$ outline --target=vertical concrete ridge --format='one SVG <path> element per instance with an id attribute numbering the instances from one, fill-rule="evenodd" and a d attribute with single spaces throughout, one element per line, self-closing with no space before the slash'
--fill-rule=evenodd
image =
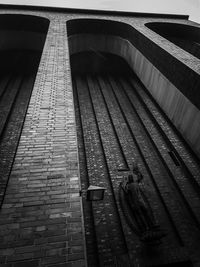
<path id="1" fill-rule="evenodd" d="M 1 242 L 0 247 L 1 263 L 8 263 L 13 266 L 86 266 L 84 232 L 81 200 L 79 196 L 80 185 L 79 176 L 76 131 L 72 88 L 71 82 L 66 29 L 66 23 L 55 18 L 51 22 L 29 106 L 17 152 L 0 216 L 1 232 Z"/>

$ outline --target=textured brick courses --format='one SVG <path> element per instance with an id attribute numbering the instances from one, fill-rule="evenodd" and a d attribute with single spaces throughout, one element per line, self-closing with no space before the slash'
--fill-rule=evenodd
<path id="1" fill-rule="evenodd" d="M 101 175 L 103 169 L 105 173 L 105 166 L 100 159 L 100 150 L 98 150 L 98 158 L 96 155 L 98 139 L 97 129 L 95 129 L 92 117 L 96 114 L 106 158 L 108 164 L 115 196 L 117 200 L 118 207 L 125 237 L 130 254 L 132 262 L 146 266 L 146 263 L 154 265 L 158 264 L 165 264 L 169 262 L 184 260 L 189 258 L 189 252 L 182 247 L 186 244 L 191 248 L 198 244 L 199 237 L 198 232 L 190 218 L 187 208 L 183 206 L 182 201 L 171 180 L 160 158 L 150 141 L 137 117 L 126 98 L 121 89 L 119 81 L 115 78 L 111 83 L 113 86 L 116 96 L 113 94 L 108 82 L 103 76 L 101 79 L 102 91 L 106 98 L 106 102 L 110 113 L 125 156 L 129 164 L 134 160 L 137 162 L 141 171 L 144 176 L 144 182 L 146 191 L 158 223 L 166 231 L 167 235 L 159 246 L 162 255 L 153 257 L 145 253 L 139 240 L 130 229 L 126 222 L 118 200 L 118 194 L 119 184 L 122 179 L 122 175 L 117 174 L 116 165 L 123 166 L 120 162 L 121 157 L 119 147 L 116 143 L 108 117 L 97 87 L 95 88 L 96 84 L 90 85 L 92 100 L 94 104 L 94 115 L 88 104 L 91 100 L 86 92 L 79 92 L 79 96 L 81 104 L 83 131 L 85 131 L 84 137 L 88 169 L 91 176 L 93 175 L 92 171 L 93 165 L 91 162 L 96 158 L 96 175 Z M 107 231 L 106 222 L 106 216 L 103 216 L 102 206 L 100 202 L 98 205 L 94 204 L 93 209 L 95 216 L 95 229 L 98 236 L 97 240 L 99 251 L 104 251 L 104 263 L 112 262 L 113 256 L 112 252 L 118 249 L 117 245 L 110 252 L 108 248 L 104 248 L 104 244 L 106 237 L 101 236 L 101 242 L 99 242 L 99 231 Z M 105 208 L 113 227 L 111 234 L 115 233 L 115 237 L 109 241 L 119 245 L 117 228 L 113 223 L 116 218 L 110 205 L 106 203 Z M 149 129 L 153 139 L 158 143 L 159 137 L 156 132 L 152 132 L 153 127 L 150 122 L 148 125 L 149 118 L 144 118 L 144 112 L 138 103 L 137 108 L 140 115 Z M 130 135 L 130 130 L 132 131 L 136 138 L 137 142 L 153 176 L 151 177 L 133 139 Z M 85 85 L 82 78 L 82 82 L 76 82 L 82 91 Z M 125 117 L 122 116 L 119 106 L 123 109 Z M 164 140 L 159 144 L 165 147 Z M 106 193 L 110 196 L 107 184 Z M 102 182 L 102 177 L 95 182 Z M 162 200 L 168 209 L 166 210 L 161 200 Z M 131 129 L 127 129 L 127 127 L 129 123 Z M 166 165 L 173 163 L 166 161 Z M 174 224 L 178 233 L 174 230 Z M 127 117 L 127 122 L 123 120 Z M 121 130 L 123 124 L 124 131 Z M 97 218 L 101 213 L 101 218 Z M 181 241 L 178 239 L 181 235 Z M 92 147 L 91 141 L 94 142 Z M 94 79 L 96 83 L 98 79 Z M 83 103 L 87 103 L 87 107 Z M 85 125 L 89 125 L 87 129 Z M 118 98 L 119 104 L 116 101 Z"/>
<path id="2" fill-rule="evenodd" d="M 70 85 L 70 75 L 66 73 L 69 68 L 67 58 L 67 47 L 66 27 L 65 23 L 55 20 L 51 23 L 34 88 L 31 99 L 14 164 L 1 213 L 1 248 L 0 252 L 2 256 L 1 262 L 13 266 L 38 266 L 66 265 L 70 261 L 71 266 L 78 264 L 85 267 L 85 250 L 82 220 L 82 209 L 79 194 L 79 180 L 75 122 L 73 107 L 72 97 L 72 91 Z"/>
<path id="3" fill-rule="evenodd" d="M 111 241 L 109 240 L 108 231 L 112 236 L 116 235 L 123 251 L 123 240 L 119 239 L 121 229 L 117 228 L 117 226 L 119 223 L 112 194 L 112 190 L 110 185 L 109 178 L 104 178 L 108 176 L 105 165 L 105 160 L 102 153 L 102 150 L 98 134 L 98 131 L 90 100 L 88 99 L 89 95 L 85 82 L 79 79 L 77 83 L 79 87 L 78 94 L 81 112 L 83 115 L 83 121 L 82 119 L 84 137 L 87 159 L 87 164 L 90 181 L 91 184 L 100 185 L 106 187 L 107 190 L 104 203 L 93 203 L 93 210 L 95 217 L 94 223 L 97 235 L 98 252 L 99 252 L 101 264 L 104 265 L 109 264 L 113 264 L 112 250 L 112 246 L 114 238 L 110 237 Z M 111 222 L 111 218 L 108 218 L 108 214 L 104 211 L 107 210 L 113 215 L 116 220 Z M 108 220 L 112 224 L 112 228 L 108 227 Z M 117 234 L 113 232 L 113 229 L 117 229 Z M 91 114 L 88 116 L 87 114 Z"/>
<path id="4" fill-rule="evenodd" d="M 70 18 L 87 17 L 95 18 L 99 16 L 85 15 L 73 15 L 51 14 L 40 12 L 27 12 L 31 14 L 42 15 L 51 18 L 51 27 L 38 74 L 36 85 L 29 108 L 27 115 L 26 124 L 22 135 L 9 186 L 7 192 L 7 198 L 4 205 L 1 216 L 3 225 L 9 222 L 11 232 L 5 232 L 1 234 L 5 242 L 3 246 L 11 247 L 1 259 L 2 262 L 7 260 L 6 256 L 15 256 L 14 247 L 22 249 L 22 255 L 24 246 L 33 250 L 35 259 L 28 260 L 12 263 L 12 267 L 19 266 L 47 266 L 51 267 L 76 266 L 84 266 L 83 254 L 76 251 L 82 249 L 83 239 L 82 233 L 67 232 L 70 228 L 70 223 L 77 222 L 79 223 L 81 219 L 80 215 L 81 205 L 78 195 L 79 186 L 77 168 L 77 157 L 74 122 L 73 114 L 66 122 L 64 112 L 69 112 L 72 104 L 72 95 L 70 90 L 60 93 L 64 85 L 67 90 L 70 88 L 70 83 L 69 58 L 66 58 L 67 52 L 66 36 L 65 20 Z M 150 36 L 152 34 L 143 25 L 146 19 L 137 19 L 106 16 L 100 18 L 124 21 L 136 26 Z M 127 158 L 137 157 L 138 153 L 133 143 L 129 142 L 129 138 L 122 138 Z M 49 230 L 51 226 L 61 228 L 69 223 L 69 228 L 64 235 L 62 231 L 55 232 L 56 236 L 48 236 L 53 229 Z M 69 263 L 67 257 L 63 257 L 62 252 L 66 255 L 68 246 L 70 246 L 72 254 Z M 63 79 L 63 67 L 61 57 L 66 59 L 68 66 L 64 69 L 65 77 Z M 67 101 L 69 107 L 62 103 L 62 97 L 65 92 Z M 123 134 L 122 124 L 118 123 L 118 134 Z M 176 250 L 171 257 L 178 261 L 178 252 Z M 168 193 L 164 185 L 160 185 L 167 198 Z M 33 246 L 38 248 L 43 245 L 42 251 L 34 251 Z M 131 245 L 134 241 L 136 246 L 138 245 L 135 240 L 131 240 L 132 234 L 129 235 Z M 144 167 L 140 164 L 143 173 L 148 177 Z M 64 217 L 61 216 L 63 207 L 66 207 L 67 212 L 64 211 Z M 39 220 L 39 225 L 31 225 L 35 220 Z M 49 215 L 54 215 L 59 217 L 49 219 Z M 48 183 L 45 183 L 46 180 L 56 180 Z M 19 231 L 16 231 L 18 228 L 17 220 L 20 225 Z M 3 264 L 2 266 L 11 266 L 11 264 Z M 52 85 L 55 90 L 49 91 Z M 80 225 L 78 224 L 76 229 L 80 230 Z M 99 208 L 94 206 L 96 213 Z M 63 57 L 63 47 L 66 53 Z M 62 197 L 58 199 L 59 191 Z M 153 202 L 156 207 L 157 199 Z M 108 262 L 112 256 L 108 255 Z M 45 256 L 44 262 L 40 259 Z M 117 117 L 115 116 L 115 121 L 117 125 Z M 156 38 L 154 33 L 151 38 Z M 45 97 L 45 102 L 40 100 Z M 93 160 L 92 154 L 89 161 Z M 104 224 L 105 217 L 101 220 Z M 41 183 L 41 186 L 37 186 L 37 183 Z M 65 263 L 59 263 L 59 261 L 65 261 Z M 88 166 L 92 169 L 92 164 Z M 58 255 L 54 260 L 54 255 Z M 66 191 L 62 190 L 66 187 Z M 80 261 L 78 257 L 82 257 Z"/>

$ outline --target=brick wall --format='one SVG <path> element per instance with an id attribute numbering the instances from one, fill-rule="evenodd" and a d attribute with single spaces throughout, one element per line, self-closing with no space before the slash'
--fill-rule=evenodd
<path id="1" fill-rule="evenodd" d="M 80 184 L 75 121 L 68 47 L 66 28 L 66 21 L 75 18 L 96 18 L 121 21 L 129 24 L 146 36 L 146 46 L 144 46 L 144 52 L 149 54 L 149 42 L 147 38 L 154 39 L 155 44 L 151 46 L 162 45 L 167 52 L 160 52 L 165 54 L 170 52 L 187 65 L 187 67 L 193 68 L 192 73 L 197 71 L 197 61 L 188 62 L 188 54 L 183 52 L 145 27 L 144 23 L 148 21 L 163 21 L 163 19 L 153 18 L 137 18 L 100 15 L 67 14 L 46 12 L 32 11 L 1 10 L 0 13 L 19 13 L 43 16 L 50 19 L 50 26 L 34 87 L 24 126 L 15 159 L 0 216 L 1 224 L 1 263 L 11 267 L 24 266 L 86 266 L 84 231 L 82 205 L 79 195 Z M 160 64 L 159 59 L 155 59 L 155 64 Z M 180 21 L 184 23 L 192 23 L 185 21 Z M 166 19 L 172 22 L 173 19 Z"/>

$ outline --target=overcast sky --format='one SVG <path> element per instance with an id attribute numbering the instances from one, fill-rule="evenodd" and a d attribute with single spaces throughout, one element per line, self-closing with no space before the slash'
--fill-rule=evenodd
<path id="1" fill-rule="evenodd" d="M 45 6 L 51 6 L 73 8 L 94 9 L 109 10 L 113 10 L 128 11 L 136 12 L 159 13 L 185 14 L 190 16 L 190 20 L 196 21 L 196 22 L 200 23 L 200 0 L 0 0 L 0 3 L 7 4 L 15 4 Z"/>

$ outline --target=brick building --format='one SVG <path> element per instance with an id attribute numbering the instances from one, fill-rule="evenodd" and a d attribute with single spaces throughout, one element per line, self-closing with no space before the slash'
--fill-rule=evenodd
<path id="1" fill-rule="evenodd" d="M 0 221 L 0 266 L 9 267 L 27 266 L 32 267 L 99 266 L 200 266 L 200 163 L 200 99 L 199 95 L 200 81 L 200 25 L 188 20 L 187 16 L 173 15 L 73 10 L 68 9 L 6 6 L 0 6 L 0 52 L 1 56 L 0 91 L 0 198 L 1 202 Z M 120 196 L 120 183 L 123 177 L 122 169 L 126 169 L 135 161 L 144 177 L 143 182 L 148 201 L 157 222 L 166 234 L 161 241 L 154 244 L 147 244 L 141 241 L 138 227 L 134 228 L 129 213 Z M 104 200 L 93 202 L 87 201 L 85 192 L 90 184 L 106 188 Z"/>

